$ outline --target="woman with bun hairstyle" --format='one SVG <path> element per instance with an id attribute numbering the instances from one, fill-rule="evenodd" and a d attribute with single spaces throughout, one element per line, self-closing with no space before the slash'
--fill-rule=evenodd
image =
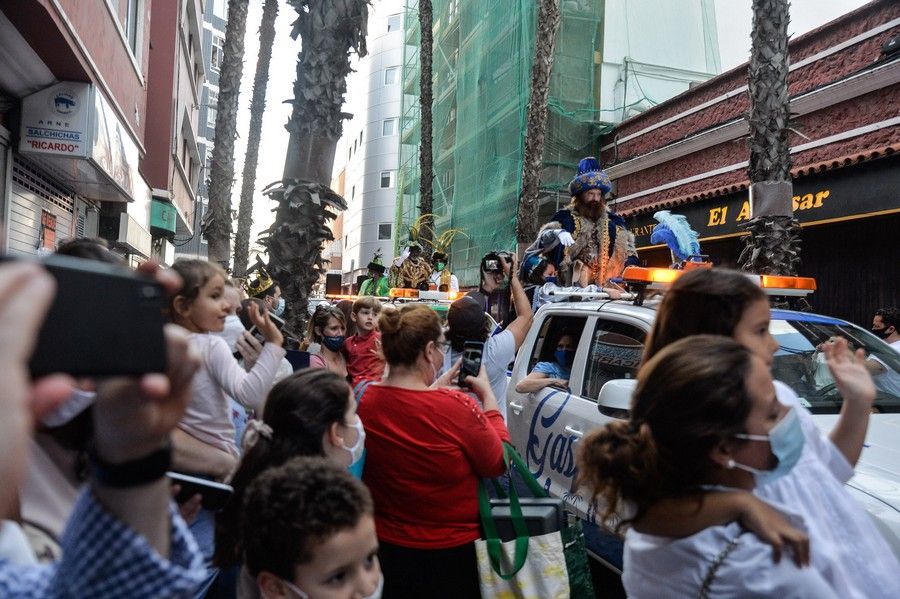
<path id="1" fill-rule="evenodd" d="M 736 521 L 703 527 L 696 533 L 679 539 L 664 535 L 644 517 L 657 502 L 673 498 L 693 501 L 693 509 L 668 515 L 674 520 L 695 518 L 705 510 L 704 494 L 711 489 L 751 491 L 759 482 L 758 473 L 773 473 L 784 468 L 767 443 L 758 442 L 770 436 L 789 409 L 778 401 L 767 364 L 742 345 L 722 336 L 692 336 L 667 346 L 645 364 L 640 371 L 628 421 L 615 421 L 591 433 L 582 441 L 578 459 L 581 481 L 606 508 L 605 517 L 626 514 L 619 526 L 629 525 L 625 538 L 623 584 L 628 596 L 635 599 L 665 597 L 781 597 L 826 599 L 842 596 L 818 569 L 803 567 L 809 562 L 809 540 L 801 531 L 793 530 L 785 539 L 792 550 L 793 559 L 772 560 L 772 548 Z M 791 513 L 791 520 L 802 530 L 804 519 Z"/>
<path id="2" fill-rule="evenodd" d="M 261 421 L 250 421 L 243 440 L 243 457 L 230 483 L 235 491 L 227 504 L 216 516 L 216 541 L 215 564 L 223 568 L 238 565 L 244 542 L 239 533 L 240 514 L 248 486 L 264 471 L 300 456 L 317 456 L 326 458 L 336 465 L 352 471 L 354 465 L 360 461 L 365 441 L 365 431 L 356 410 L 357 405 L 348 383 L 341 377 L 325 369 L 303 369 L 282 380 L 273 387 L 267 398 Z"/>
<path id="3" fill-rule="evenodd" d="M 497 477 L 505 472 L 502 443 L 510 438 L 483 367 L 478 376 L 466 378 L 478 401 L 458 390 L 433 387 L 443 366 L 447 344 L 436 313 L 424 305 L 407 305 L 397 310 L 382 311 L 379 320 L 383 355 L 389 367 L 386 379 L 368 386 L 361 395 L 358 414 L 366 424 L 366 464 L 363 480 L 371 491 L 375 506 L 375 520 L 380 544 L 379 555 L 385 580 L 384 595 L 386 599 L 401 597 L 458 598 L 479 597 L 479 583 L 474 541 L 481 537 L 476 485 L 482 477 Z M 443 380 L 449 380 L 458 369 L 456 365 Z"/>
<path id="4" fill-rule="evenodd" d="M 900 564 L 867 513 L 843 486 L 854 475 L 853 467 L 860 456 L 875 395 L 875 387 L 864 367 L 862 353 L 850 353 L 846 340 L 840 339 L 825 350 L 828 367 L 844 400 L 838 421 L 829 435 L 822 434 L 794 391 L 780 381 L 774 383 L 778 401 L 787 408 L 785 419 L 771 439 L 756 440 L 757 445 L 771 446 L 774 452 L 790 448 L 790 464 L 781 464 L 782 476 L 774 477 L 761 473 L 754 493 L 712 493 L 703 498 L 707 508 L 694 520 L 680 519 L 682 527 L 669 531 L 672 536 L 686 536 L 712 524 L 723 524 L 738 518 L 757 524 L 753 529 L 779 547 L 779 530 L 784 528 L 769 516 L 767 502 L 804 514 L 811 542 L 812 565 L 845 597 L 900 597 L 900 577 L 889 573 L 900 571 Z M 742 273 L 716 268 L 686 272 L 675 282 L 660 303 L 643 359 L 647 362 L 667 346 L 687 336 L 699 334 L 727 335 L 745 347 L 771 368 L 778 343 L 769 331 L 770 309 L 768 298 L 754 280 Z M 673 522 L 670 510 L 679 511 L 693 506 L 684 501 L 662 501 L 645 517 L 663 526 Z"/>

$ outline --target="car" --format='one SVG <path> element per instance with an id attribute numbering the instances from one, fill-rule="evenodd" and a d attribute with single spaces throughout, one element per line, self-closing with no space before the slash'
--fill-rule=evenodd
<path id="1" fill-rule="evenodd" d="M 594 505 L 577 485 L 576 449 L 579 441 L 588 431 L 616 419 L 627 419 L 631 394 L 647 336 L 656 316 L 654 301 L 639 302 L 607 299 L 570 293 L 566 301 L 542 305 L 513 365 L 507 399 L 507 422 L 513 444 L 543 487 L 567 503 L 567 507 L 583 521 L 589 552 L 611 569 L 620 573 L 622 562 L 622 541 L 599 523 Z M 895 376 L 900 377 L 900 354 L 866 330 L 843 320 L 805 312 L 772 308 L 770 330 L 780 345 L 774 360 L 773 375 L 796 390 L 823 430 L 830 430 L 841 408 L 841 398 L 819 352 L 821 344 L 838 335 L 846 338 L 854 345 L 879 358 Z M 869 512 L 899 557 L 900 546 L 900 399 L 876 378 L 878 390 L 867 443 L 848 488 Z M 539 361 L 553 360 L 556 339 L 562 330 L 572 333 L 577 347 L 567 390 L 550 387 L 529 394 L 517 393 L 516 386 Z"/>

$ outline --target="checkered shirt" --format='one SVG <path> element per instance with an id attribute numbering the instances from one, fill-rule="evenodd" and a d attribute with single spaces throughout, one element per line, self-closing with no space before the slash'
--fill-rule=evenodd
<path id="1" fill-rule="evenodd" d="M 4 599 L 151 599 L 190 598 L 205 576 L 202 556 L 195 541 L 174 506 L 170 505 L 171 536 L 170 559 L 163 559 L 144 538 L 126 526 L 103 509 L 89 490 L 85 490 L 77 501 L 62 540 L 63 558 L 58 562 L 50 565 L 20 566 L 0 559 L 0 596 Z"/>

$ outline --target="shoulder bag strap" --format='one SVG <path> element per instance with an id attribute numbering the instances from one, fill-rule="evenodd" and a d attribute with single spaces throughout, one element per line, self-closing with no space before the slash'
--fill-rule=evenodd
<path id="1" fill-rule="evenodd" d="M 504 580 L 511 580 L 524 565 L 527 557 L 529 536 L 516 490 L 512 484 L 509 490 L 510 514 L 516 536 L 514 558 L 511 572 L 503 573 L 500 561 L 501 553 L 501 542 L 492 516 L 490 502 L 483 484 L 479 482 L 478 489 L 479 508 L 485 533 L 486 546 L 492 569 Z M 512 448 L 504 445 L 504 458 L 507 464 L 510 459 L 509 452 Z"/>

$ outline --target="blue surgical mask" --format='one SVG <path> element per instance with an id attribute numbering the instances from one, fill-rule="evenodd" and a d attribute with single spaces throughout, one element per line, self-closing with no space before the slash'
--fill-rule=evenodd
<path id="1" fill-rule="evenodd" d="M 322 345 L 328 349 L 333 352 L 338 352 L 342 347 L 345 341 L 345 336 L 341 335 L 342 336 L 323 336 L 322 341 Z"/>
<path id="2" fill-rule="evenodd" d="M 548 276 L 544 278 L 545 283 L 557 284 L 557 277 L 555 276 Z"/>
<path id="3" fill-rule="evenodd" d="M 574 361 L 575 350 L 557 349 L 554 354 L 557 363 L 566 367 L 570 367 Z"/>
<path id="4" fill-rule="evenodd" d="M 279 298 L 272 312 L 277 316 L 282 316 L 284 312 L 286 303 L 284 298 Z"/>
<path id="5" fill-rule="evenodd" d="M 349 426 L 353 428 L 357 431 L 357 440 L 352 447 L 342 447 L 351 454 L 351 462 L 347 469 L 357 478 L 361 480 L 365 461 L 365 440 L 366 434 L 361 420 L 357 417 L 357 422 Z"/>
<path id="6" fill-rule="evenodd" d="M 733 437 L 753 441 L 768 441 L 772 452 L 778 460 L 777 466 L 770 470 L 760 470 L 729 460 L 728 468 L 738 468 L 752 473 L 758 485 L 764 485 L 789 473 L 797 463 L 802 455 L 805 439 L 798 415 L 795 408 L 791 408 L 785 415 L 770 431 L 768 435 L 737 434 Z"/>

